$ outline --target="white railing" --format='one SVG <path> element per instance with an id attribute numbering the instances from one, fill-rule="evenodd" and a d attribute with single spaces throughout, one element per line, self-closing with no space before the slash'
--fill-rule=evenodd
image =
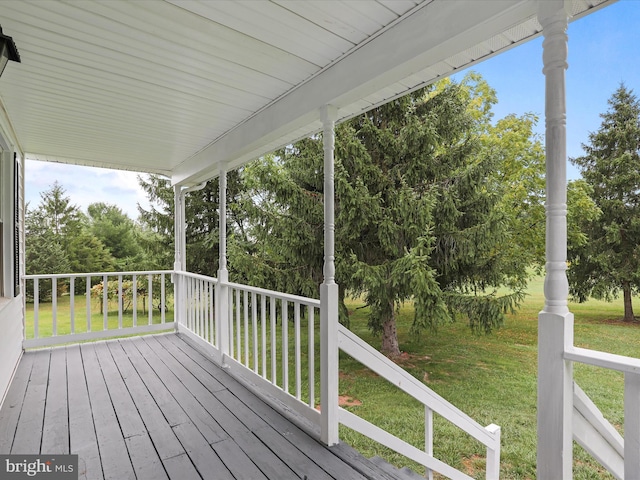
<path id="1" fill-rule="evenodd" d="M 319 424 L 319 413 L 316 409 L 316 353 L 315 342 L 318 337 L 320 301 L 304 297 L 243 285 L 185 272 L 176 272 L 183 297 L 179 298 L 178 319 L 179 329 L 190 333 L 199 341 L 203 341 L 216 348 L 219 363 L 231 368 L 232 373 L 243 377 L 269 391 L 269 393 L 313 422 Z M 219 295 L 226 296 L 226 302 L 221 301 Z M 226 312 L 218 311 L 226 308 Z"/>
<path id="2" fill-rule="evenodd" d="M 316 402 L 319 380 L 316 342 L 319 338 L 320 300 L 313 299 L 219 280 L 214 278 L 182 271 L 153 271 L 143 272 L 99 273 L 25 276 L 28 293 L 31 281 L 33 303 L 32 312 L 27 312 L 26 336 L 24 342 L 25 348 L 172 329 L 184 332 L 195 341 L 211 349 L 215 360 L 230 369 L 230 373 L 251 383 L 319 426 L 321 418 Z M 425 451 L 421 450 L 350 412 L 340 407 L 336 421 L 359 432 L 425 466 L 428 479 L 436 472 L 455 480 L 471 480 L 469 476 L 433 456 L 433 413 L 440 415 L 486 446 L 486 480 L 498 480 L 500 465 L 500 427 L 493 425 L 483 427 L 345 328 L 338 324 L 338 347 L 352 357 L 422 403 L 425 409 Z M 40 308 L 43 289 L 51 298 L 50 314 L 44 315 Z M 69 299 L 62 309 L 59 303 L 62 291 Z M 635 395 L 640 391 L 637 381 L 629 381 Z M 83 294 L 75 293 L 80 282 L 85 282 Z M 140 301 L 149 312 L 139 315 Z M 167 289 L 169 279 L 175 284 L 175 291 Z M 175 304 L 174 312 L 166 310 L 170 302 Z M 75 300 L 84 296 L 84 308 Z M 175 321 L 166 319 L 169 313 L 175 316 Z M 85 313 L 82 321 L 79 309 Z"/>
<path id="3" fill-rule="evenodd" d="M 356 335 L 340 325 L 338 331 L 339 348 L 343 351 L 423 404 L 425 409 L 425 450 L 423 451 L 347 410 L 340 408 L 339 415 L 342 424 L 423 465 L 426 469 L 427 478 L 433 478 L 433 471 L 442 474 L 454 480 L 473 480 L 469 476 L 433 456 L 433 412 L 438 414 L 452 423 L 486 446 L 486 480 L 495 480 L 499 479 L 500 463 L 500 427 L 494 424 L 484 427 L 455 407 L 418 380 L 384 356 Z"/>
<path id="4" fill-rule="evenodd" d="M 215 290 L 217 283 L 217 279 L 202 275 L 185 272 L 178 272 L 176 276 L 179 286 L 179 291 L 183 292 L 183 296 L 179 298 L 180 308 L 176 308 L 178 315 L 178 321 L 191 332 L 213 346 L 219 348 L 218 340 L 219 334 L 217 331 L 215 320 L 216 295 Z M 179 317 L 183 314 L 183 318 Z"/>
<path id="5" fill-rule="evenodd" d="M 229 283 L 230 356 L 238 362 L 315 410 L 315 352 L 316 324 L 315 319 L 319 317 L 320 302 L 321 301 L 233 283 Z M 303 363 L 303 354 L 307 361 Z M 304 327 L 305 335 L 301 335 Z"/>
<path id="6" fill-rule="evenodd" d="M 640 359 L 574 347 L 565 352 L 564 357 L 567 361 L 577 362 L 624 373 L 624 439 L 606 419 L 595 405 L 574 382 L 574 393 L 573 436 L 576 441 L 618 479 L 626 479 L 639 478 L 640 472 Z"/>
<path id="7" fill-rule="evenodd" d="M 173 320 L 167 321 L 167 315 L 173 315 L 170 309 L 172 287 L 169 281 L 172 271 L 103 272 L 71 274 L 27 275 L 24 278 L 27 291 L 24 348 L 47 346 L 65 343 L 173 329 Z"/>

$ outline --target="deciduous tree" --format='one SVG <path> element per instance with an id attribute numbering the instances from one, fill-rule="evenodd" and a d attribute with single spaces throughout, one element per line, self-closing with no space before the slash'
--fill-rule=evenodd
<path id="1" fill-rule="evenodd" d="M 116 267 L 120 270 L 134 270 L 141 265 L 142 248 L 139 243 L 140 233 L 140 227 L 124 213 L 118 206 L 98 202 L 89 205 L 87 209 L 89 230 L 106 248 L 115 259 Z"/>

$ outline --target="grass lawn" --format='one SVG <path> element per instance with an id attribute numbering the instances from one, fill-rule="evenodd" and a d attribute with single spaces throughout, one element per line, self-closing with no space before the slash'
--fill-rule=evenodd
<path id="1" fill-rule="evenodd" d="M 401 348 L 406 354 L 399 364 L 439 394 L 483 425 L 495 423 L 502 427 L 501 479 L 532 479 L 536 478 L 537 316 L 543 305 L 542 278 L 533 280 L 526 302 L 517 314 L 508 316 L 505 326 L 490 335 L 474 335 L 462 321 L 439 328 L 437 334 L 426 332 L 418 339 L 408 336 L 413 313 L 411 304 L 402 309 L 398 326 Z M 353 412 L 403 438 L 419 448 L 424 448 L 424 411 L 418 403 L 342 353 L 340 393 L 363 403 L 350 408 Z M 621 300 L 613 303 L 594 301 L 569 306 L 575 317 L 575 345 L 640 358 L 640 323 L 629 325 L 621 323 L 623 309 Z M 485 450 L 480 444 L 435 414 L 434 452 L 437 457 L 477 478 L 484 478 Z M 623 374 L 581 365 L 575 365 L 575 379 L 615 426 L 623 425 Z M 356 447 L 367 456 L 380 455 L 398 466 L 409 466 L 422 473 L 421 467 L 348 429 L 341 427 L 341 438 Z M 574 479 L 612 478 L 576 444 L 574 444 Z M 367 328 L 366 309 L 356 309 L 362 304 L 352 300 L 350 305 L 352 330 L 376 347 L 380 346 L 379 338 L 372 337 Z"/>
<path id="2" fill-rule="evenodd" d="M 71 333 L 71 298 L 68 294 L 57 298 L 57 316 L 56 321 L 57 335 L 66 335 Z M 39 303 L 38 308 L 38 336 L 42 339 L 53 335 L 53 311 L 51 303 Z M 88 331 L 86 316 L 87 307 L 85 295 L 75 295 L 74 300 L 74 333 L 83 333 Z M 104 330 L 104 318 L 99 300 L 91 299 L 90 330 L 94 332 Z M 109 301 L 108 307 L 107 324 L 109 330 L 117 330 L 119 322 L 117 301 Z M 25 332 L 27 340 L 34 338 L 34 303 L 26 303 L 26 319 Z M 146 325 L 150 322 L 148 308 L 142 309 L 143 301 L 142 296 L 138 299 L 137 318 L 137 325 Z M 133 313 L 130 308 L 122 314 L 122 328 L 133 327 Z M 168 309 L 165 313 L 165 322 L 173 322 L 173 309 L 172 300 L 168 299 Z M 152 311 L 152 324 L 161 324 L 161 314 L 157 308 Z"/>

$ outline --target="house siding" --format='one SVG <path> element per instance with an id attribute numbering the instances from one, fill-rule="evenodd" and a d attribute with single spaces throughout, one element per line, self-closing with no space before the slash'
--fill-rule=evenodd
<path id="1" fill-rule="evenodd" d="M 0 300 L 0 329 L 2 333 L 0 337 L 0 408 L 3 403 L 22 353 L 23 324 L 22 319 L 24 310 L 22 294 L 18 296 L 10 299 L 4 298 Z"/>
<path id="2" fill-rule="evenodd" d="M 20 151 L 5 109 L 0 101 L 0 139 L 3 148 L 7 154 L 6 158 L 10 163 L 10 168 L 3 169 L 1 193 L 2 192 L 3 219 L 5 225 L 2 251 L 3 281 L 3 291 L 0 297 L 0 407 L 3 403 L 22 354 L 23 330 L 25 311 L 23 293 L 23 277 L 25 273 L 25 261 L 24 250 L 25 240 L 24 217 L 24 176 L 25 172 L 24 155 Z"/>

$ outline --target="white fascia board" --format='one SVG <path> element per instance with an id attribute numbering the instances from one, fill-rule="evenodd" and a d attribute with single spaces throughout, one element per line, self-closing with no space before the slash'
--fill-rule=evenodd
<path id="1" fill-rule="evenodd" d="M 125 164 L 114 162 L 95 160 L 85 158 L 67 157 L 26 151 L 25 156 L 26 160 L 33 160 L 45 162 L 58 163 L 73 165 L 92 167 L 145 173 L 154 174 L 170 177 L 172 171 L 162 168 L 154 168 L 147 165 L 127 163 Z"/>
<path id="2" fill-rule="evenodd" d="M 326 105 L 333 105 L 339 109 L 359 100 L 385 87 L 482 42 L 536 14 L 537 0 L 522 0 L 515 2 L 500 0 L 464 1 L 436 0 L 415 11 L 304 83 L 274 102 L 185 161 L 174 170 L 171 182 L 175 184 L 186 184 L 217 175 L 220 162 L 237 167 L 241 158 L 247 161 L 269 152 L 268 145 L 294 131 L 319 119 L 320 108 Z"/>

